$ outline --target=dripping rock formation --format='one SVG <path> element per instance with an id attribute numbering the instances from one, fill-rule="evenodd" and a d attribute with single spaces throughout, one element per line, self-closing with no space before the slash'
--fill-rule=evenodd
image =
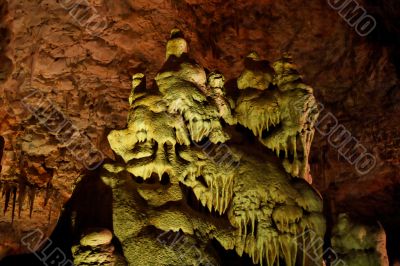
<path id="1" fill-rule="evenodd" d="M 213 264 L 230 265 L 250 265 L 256 263 L 289 265 L 302 258 L 301 245 L 288 243 L 287 235 L 298 235 L 299 243 L 312 236 L 299 233 L 310 227 L 324 237 L 324 248 L 331 248 L 350 266 L 353 246 L 343 246 L 343 234 L 350 234 L 349 241 L 360 247 L 359 254 L 383 254 L 386 248 L 388 260 L 378 259 L 377 265 L 400 264 L 400 209 L 399 68 L 399 0 L 376 1 L 368 0 L 348 1 L 350 10 L 358 5 L 376 20 L 376 28 L 367 36 L 360 36 L 331 5 L 332 1 L 211 0 L 59 0 L 0 0 L 0 265 L 43 265 L 43 261 L 31 253 L 45 250 L 49 241 L 65 255 L 66 259 L 79 265 L 96 265 L 96 259 L 124 264 L 145 258 L 138 253 L 144 245 L 150 260 L 157 256 L 171 259 L 170 264 L 181 265 L 199 257 Z M 343 155 L 344 148 L 348 151 L 369 153 L 374 160 L 371 168 L 360 170 L 352 159 Z M 90 245 L 79 241 L 91 232 L 112 232 L 112 241 Z M 233 170 L 221 169 L 211 158 L 225 154 L 228 149 Z M 20 241 L 33 232 L 40 232 L 40 245 L 25 245 Z M 179 239 L 195 249 L 174 249 L 168 248 Z M 175 26 L 183 31 L 173 31 L 165 51 L 165 42 Z M 348 138 L 350 147 L 342 147 L 343 138 Z M 324 258 L 328 263 L 335 256 L 326 254 Z M 138 246 L 131 244 L 140 239 Z"/>
<path id="2" fill-rule="evenodd" d="M 266 61 L 260 60 L 254 53 L 250 56 L 243 72 L 236 81 L 237 88 L 232 87 L 230 92 L 225 92 L 224 77 L 214 72 L 207 74 L 204 68 L 191 59 L 187 52 L 187 43 L 178 30 L 173 30 L 167 44 L 166 61 L 156 77 L 154 87 L 145 88 L 146 81 L 144 74 L 134 74 L 127 128 L 122 130 L 112 130 L 108 136 L 111 148 L 122 158 L 114 163 L 106 163 L 101 174 L 102 181 L 112 188 L 113 201 L 113 227 L 116 238 L 120 241 L 124 255 L 129 265 L 219 265 L 222 259 L 214 256 L 209 243 L 214 239 L 226 250 L 235 250 L 239 255 L 248 254 L 254 264 L 277 265 L 281 259 L 287 266 L 310 265 L 304 249 L 298 249 L 298 244 L 312 241 L 310 234 L 323 239 L 325 231 L 325 220 L 322 213 L 322 198 L 302 177 L 308 176 L 308 156 L 314 131 L 313 125 L 318 115 L 317 106 L 310 87 L 304 84 L 287 56 L 271 65 Z M 158 238 L 171 232 L 181 232 L 180 238 L 189 239 L 183 244 L 189 253 L 183 259 L 179 252 L 167 246 Z M 322 246 L 315 247 L 314 253 L 323 254 Z M 155 258 L 152 253 L 160 254 Z"/>

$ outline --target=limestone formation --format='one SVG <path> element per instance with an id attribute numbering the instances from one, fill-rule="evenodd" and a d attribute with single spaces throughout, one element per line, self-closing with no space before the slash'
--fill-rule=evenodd
<path id="1" fill-rule="evenodd" d="M 332 243 L 332 248 L 337 254 L 338 259 L 343 261 L 346 266 L 389 266 L 386 248 L 386 235 L 384 230 L 378 222 L 374 224 L 363 224 L 352 219 L 348 214 L 343 213 L 338 216 L 337 222 L 333 228 Z"/>
<path id="2" fill-rule="evenodd" d="M 82 193 L 74 188 L 87 173 L 85 166 L 75 159 L 66 147 L 24 109 L 20 101 L 33 89 L 40 91 L 110 160 L 114 159 L 106 138 L 110 129 L 124 129 L 129 108 L 130 79 L 135 72 L 144 72 L 148 78 L 147 86 L 152 87 L 151 79 L 159 69 L 165 57 L 164 42 L 172 26 L 179 25 L 190 39 L 191 56 L 212 71 L 217 70 L 224 74 L 228 88 L 233 77 L 238 77 L 243 69 L 243 57 L 251 50 L 272 62 L 284 52 L 290 53 L 308 84 L 312 84 L 316 98 L 326 107 L 320 117 L 330 112 L 370 154 L 376 157 L 376 165 L 369 174 L 360 176 L 356 167 L 339 154 L 345 150 L 330 145 L 328 136 L 315 133 L 310 160 L 314 184 L 326 198 L 331 198 L 335 207 L 333 212 L 344 212 L 380 220 L 388 235 L 388 252 L 392 262 L 400 261 L 400 240 L 398 230 L 400 207 L 398 194 L 400 181 L 400 143 L 398 118 L 400 114 L 399 65 L 399 34 L 400 0 L 368 1 L 329 1 L 346 3 L 352 9 L 372 15 L 378 22 L 375 30 L 368 37 L 362 37 L 340 17 L 345 13 L 330 8 L 327 1 L 290 1 L 246 0 L 231 1 L 181 0 L 112 1 L 92 0 L 86 1 L 0 0 L 0 152 L 5 148 L 2 162 L 0 208 L 0 253 L 7 255 L 24 254 L 29 251 L 19 241 L 26 232 L 40 228 L 49 238 L 71 195 Z M 81 20 L 75 20 L 79 13 L 84 20 L 98 18 L 108 24 L 101 34 L 93 34 Z M 154 206 L 163 203 L 151 188 L 141 190 L 141 194 L 150 199 Z M 89 154 L 90 150 L 83 146 L 78 153 Z M 99 204 L 92 207 L 100 212 L 105 208 Z M 178 199 L 177 189 L 167 190 Z M 13 168 L 22 174 L 15 175 L 8 171 Z M 87 11 L 92 15 L 95 10 L 98 16 L 83 16 Z M 80 3 L 76 9 L 63 7 Z M 236 98 L 229 102 L 233 109 Z M 49 194 L 51 198 L 44 204 Z M 6 144 L 1 143 L 3 136 Z"/>
<path id="3" fill-rule="evenodd" d="M 252 52 L 247 59 L 248 62 L 245 70 L 238 80 L 238 87 L 241 91 L 237 101 L 235 111 L 237 114 L 238 123 L 252 130 L 253 134 L 258 137 L 261 143 L 273 151 L 279 156 L 282 155 L 283 164 L 287 172 L 293 176 L 299 176 L 306 179 L 311 182 L 309 175 L 308 162 L 309 155 L 314 132 L 314 125 L 318 115 L 318 111 L 316 101 L 312 93 L 312 88 L 303 83 L 301 77 L 295 69 L 293 64 L 287 55 L 273 64 L 273 68 L 264 65 L 269 62 L 264 62 L 263 69 L 265 70 L 254 69 L 254 65 L 261 63 Z M 276 87 L 269 86 L 272 82 Z"/>
<path id="4" fill-rule="evenodd" d="M 322 201 L 320 196 L 303 178 L 308 178 L 308 154 L 313 135 L 313 124 L 318 113 L 311 89 L 302 83 L 301 79 L 294 75 L 283 59 L 270 66 L 268 62 L 260 60 L 253 54 L 247 59 L 246 68 L 237 81 L 238 98 L 225 88 L 224 77 L 216 72 L 207 74 L 206 70 L 189 57 L 187 44 L 179 30 L 174 30 L 167 44 L 166 61 L 156 77 L 154 86 L 146 89 L 144 74 L 134 74 L 132 92 L 129 98 L 130 106 L 127 129 L 111 131 L 108 137 L 111 147 L 119 157 L 116 162 L 105 164 L 101 175 L 104 182 L 113 189 L 113 222 L 114 234 L 121 243 L 124 255 L 130 265 L 217 265 L 220 258 L 216 257 L 209 245 L 214 239 L 226 250 L 234 250 L 241 256 L 247 253 L 256 265 L 311 265 L 307 261 L 305 251 L 298 248 L 299 243 L 310 240 L 307 232 L 313 232 L 321 238 L 325 232 L 325 221 L 322 215 Z M 315 254 L 323 253 L 320 247 Z"/>
<path id="5" fill-rule="evenodd" d="M 97 228 L 93 228 L 82 237 L 79 244 L 72 247 L 72 251 L 74 258 L 74 265 L 78 266 L 91 265 L 95 266 L 96 265 L 115 265 L 118 259 L 118 255 L 114 255 L 114 246 L 111 244 L 112 234 L 109 230 L 105 229 Z"/>

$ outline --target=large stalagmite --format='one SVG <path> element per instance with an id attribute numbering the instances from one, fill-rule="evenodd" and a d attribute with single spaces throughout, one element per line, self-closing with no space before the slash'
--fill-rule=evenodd
<path id="1" fill-rule="evenodd" d="M 213 238 L 226 250 L 234 249 L 241 256 L 245 253 L 251 257 L 254 264 L 267 265 L 312 265 L 300 243 L 310 241 L 311 235 L 323 237 L 325 230 L 325 221 L 322 215 L 322 201 L 319 194 L 302 178 L 308 178 L 308 154 L 313 135 L 313 125 L 318 113 L 311 88 L 303 84 L 288 56 L 270 66 L 268 62 L 260 60 L 254 52 L 246 59 L 245 70 L 237 80 L 237 87 L 226 89 L 223 76 L 216 72 L 209 73 L 189 57 L 187 44 L 180 31 L 174 29 L 167 44 L 166 61 L 151 87 L 147 89 L 144 74 L 133 75 L 132 92 L 129 98 L 130 108 L 127 128 L 123 130 L 113 130 L 108 137 L 111 147 L 121 158 L 117 162 L 104 164 L 102 178 L 113 189 L 113 220 L 115 236 L 120 240 L 125 257 L 130 265 L 216 265 L 218 260 L 208 247 Z M 320 254 L 322 247 L 318 247 L 314 254 Z"/>

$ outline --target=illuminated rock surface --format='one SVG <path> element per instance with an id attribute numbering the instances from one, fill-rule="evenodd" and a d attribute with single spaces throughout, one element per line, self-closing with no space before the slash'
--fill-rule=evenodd
<path id="1" fill-rule="evenodd" d="M 313 177 L 313 183 L 324 196 L 328 220 L 342 212 L 348 212 L 367 221 L 381 221 L 387 233 L 390 262 L 399 260 L 400 244 L 398 192 L 400 188 L 398 123 L 400 98 L 398 81 L 399 59 L 398 1 L 356 1 L 378 20 L 377 29 L 368 37 L 361 37 L 324 1 L 208 1 L 200 0 L 170 1 L 90 0 L 86 3 L 107 21 L 107 27 L 98 34 L 93 34 L 61 5 L 71 1 L 12 0 L 0 2 L 0 156 L 2 160 L 0 208 L 0 225 L 0 256 L 29 252 L 20 242 L 21 237 L 31 230 L 39 228 L 50 237 L 62 212 L 71 195 L 89 195 L 80 202 L 78 210 L 88 216 L 76 218 L 78 226 L 97 226 L 111 228 L 97 222 L 92 216 L 107 216 L 110 210 L 105 207 L 104 187 L 89 185 L 82 192 L 76 189 L 87 174 L 85 166 L 71 154 L 69 150 L 21 104 L 21 100 L 29 94 L 32 88 L 43 92 L 46 98 L 60 109 L 109 160 L 115 159 L 107 140 L 109 130 L 126 128 L 126 118 L 129 107 L 130 84 L 133 73 L 142 72 L 147 76 L 147 87 L 151 87 L 155 76 L 166 55 L 164 46 L 172 28 L 177 26 L 183 30 L 190 44 L 190 53 L 197 62 L 211 71 L 219 70 L 224 75 L 227 86 L 244 71 L 244 59 L 249 52 L 256 51 L 259 56 L 273 62 L 289 51 L 308 85 L 312 85 L 317 101 L 325 106 L 320 118 L 330 111 L 377 160 L 375 169 L 362 176 L 330 143 L 328 137 L 316 132 L 310 155 L 310 169 Z M 153 206 L 158 206 L 166 200 L 151 189 L 141 188 L 137 192 Z M 218 113 L 230 124 L 228 108 L 218 103 Z M 166 191 L 177 202 L 182 196 L 175 187 Z M 216 89 L 215 100 L 224 103 L 222 93 Z M 78 154 L 88 154 L 87 147 L 77 147 Z M 292 164 L 286 164 L 286 169 L 298 169 Z M 74 241 L 79 241 L 80 234 L 76 233 Z M 70 235 L 69 228 L 63 234 Z M 266 74 L 264 83 L 270 79 Z M 55 119 L 51 125 L 58 125 Z"/>
<path id="2" fill-rule="evenodd" d="M 362 266 L 389 265 L 386 247 L 386 236 L 385 232 L 380 224 L 368 225 L 358 223 L 353 220 L 346 214 L 340 214 L 337 219 L 337 222 L 333 229 L 332 244 L 333 249 L 337 252 L 338 258 L 342 260 L 347 266 Z"/>
<path id="3" fill-rule="evenodd" d="M 112 234 L 109 230 L 97 228 L 98 229 L 93 229 L 81 237 L 80 244 L 72 247 L 72 251 L 74 258 L 74 265 L 114 265 L 117 259 L 114 253 L 114 247 L 111 243 L 112 238 Z"/>
<path id="4" fill-rule="evenodd" d="M 147 89 L 138 87 L 145 81 L 142 74 L 134 74 L 127 129 L 111 131 L 108 137 L 111 147 L 123 160 L 115 165 L 105 164 L 102 176 L 104 182 L 112 187 L 113 201 L 113 223 L 114 233 L 121 243 L 124 255 L 130 265 L 199 265 L 201 260 L 218 260 L 205 252 L 208 242 L 215 238 L 226 250 L 234 249 L 241 256 L 247 253 L 252 259 L 254 264 L 277 265 L 281 259 L 287 266 L 306 264 L 306 254 L 298 249 L 298 244 L 310 240 L 309 231 L 322 238 L 325 232 L 325 220 L 322 214 L 322 198 L 303 178 L 308 167 L 308 155 L 313 133 L 313 125 L 318 113 L 312 90 L 296 78 L 289 81 L 298 83 L 285 90 L 280 89 L 287 81 L 283 81 L 283 75 L 276 75 L 271 66 L 268 75 L 261 74 L 263 81 L 266 76 L 277 84 L 259 82 L 259 69 L 246 69 L 237 82 L 241 94 L 235 102 L 225 91 L 222 75 L 206 78 L 206 71 L 189 57 L 183 38 L 178 38 L 180 45 L 175 45 L 177 31 L 173 31 L 167 45 L 166 62 L 156 77 L 156 87 Z M 177 253 L 170 247 L 161 245 L 157 233 L 161 235 L 173 232 L 183 232 L 182 237 L 190 240 L 199 257 L 189 254 L 179 264 L 176 260 Z M 257 99 L 262 102 L 272 102 L 273 107 L 244 103 L 254 90 L 271 93 L 258 95 Z M 298 161 L 298 153 L 303 160 L 297 167 L 302 170 L 293 171 L 291 167 L 284 167 L 285 162 L 278 158 L 280 151 L 285 153 L 285 161 L 291 153 L 294 164 Z M 140 256 L 147 247 L 159 256 Z M 278 131 L 267 130 L 282 121 L 282 126 Z M 265 122 L 254 115 L 256 111 L 262 112 Z M 245 127 L 252 129 L 254 136 L 249 138 Z M 313 251 L 322 255 L 322 246 Z M 298 105 L 290 104 L 292 98 L 297 99 Z M 226 108 L 220 113 L 218 104 Z M 297 148 L 296 137 L 301 139 Z M 220 92 L 213 93 L 217 86 Z M 268 136 L 261 138 L 264 131 Z M 281 65 L 282 60 L 274 64 Z M 225 116 L 231 121 L 224 121 Z"/>

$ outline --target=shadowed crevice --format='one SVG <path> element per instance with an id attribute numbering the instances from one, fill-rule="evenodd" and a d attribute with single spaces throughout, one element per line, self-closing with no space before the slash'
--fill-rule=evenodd
<path id="1" fill-rule="evenodd" d="M 6 26 L 4 22 L 4 19 L 8 11 L 8 5 L 7 1 L 1 0 L 0 3 L 0 84 L 5 82 L 7 80 L 11 73 L 13 68 L 13 64 L 11 60 L 6 56 L 6 48 L 8 45 L 10 41 L 10 35 L 11 35 L 9 30 Z"/>
<path id="2" fill-rule="evenodd" d="M 4 147 L 5 142 L 4 137 L 0 136 L 0 173 L 1 175 L 2 165 L 2 159 L 3 155 Z"/>

